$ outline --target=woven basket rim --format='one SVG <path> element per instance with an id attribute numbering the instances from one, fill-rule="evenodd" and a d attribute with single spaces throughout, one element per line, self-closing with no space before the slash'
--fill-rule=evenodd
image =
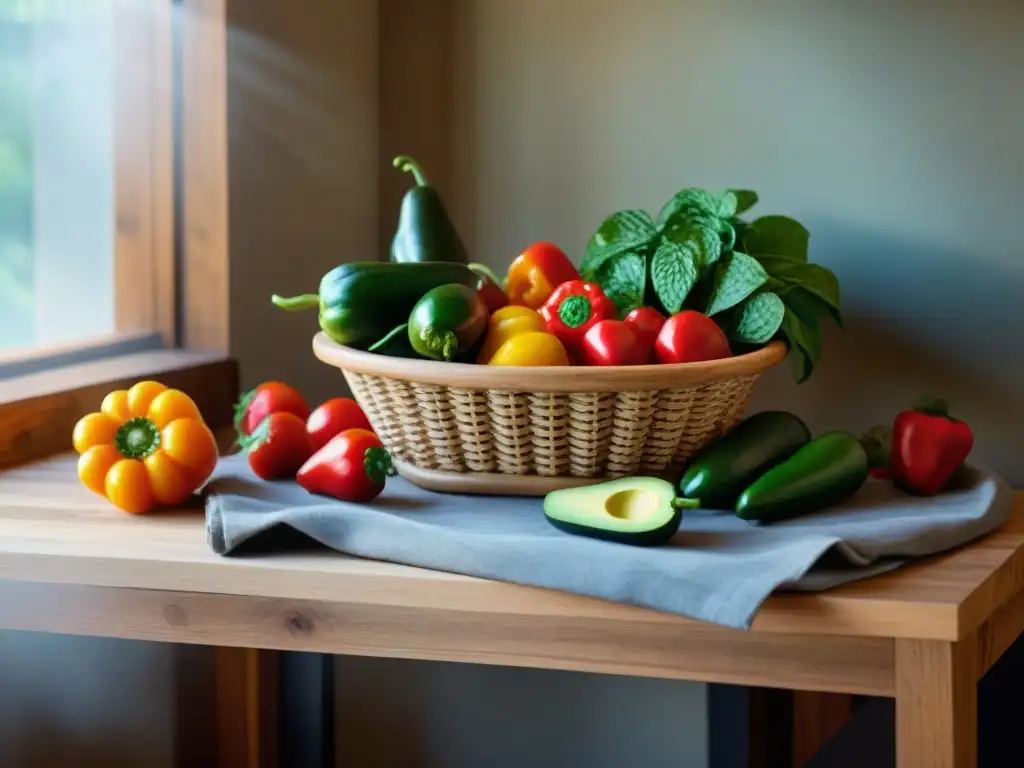
<path id="1" fill-rule="evenodd" d="M 489 390 L 570 393 L 678 389 L 761 373 L 779 364 L 786 356 L 788 349 L 782 341 L 774 341 L 754 352 L 725 359 L 695 363 L 658 365 L 594 367 L 510 367 L 441 362 L 393 357 L 366 352 L 338 344 L 321 331 L 314 336 L 312 347 L 317 358 L 344 371 L 418 383 L 480 391 Z"/>

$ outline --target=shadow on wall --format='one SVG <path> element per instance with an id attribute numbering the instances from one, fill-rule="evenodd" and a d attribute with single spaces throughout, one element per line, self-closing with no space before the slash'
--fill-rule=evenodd
<path id="1" fill-rule="evenodd" d="M 811 381 L 799 387 L 793 382 L 788 369 L 772 371 L 763 381 L 751 407 L 796 407 L 816 432 L 833 427 L 861 431 L 877 423 L 888 423 L 896 412 L 925 394 L 947 398 L 955 415 L 971 423 L 976 435 L 975 459 L 992 467 L 1013 484 L 1024 484 L 1024 469 L 1018 457 L 1021 426 L 1024 422 L 1024 301 L 1024 255 L 1007 253 L 1000 258 L 940 249 L 885 233 L 871 231 L 828 220 L 807 219 L 812 233 L 812 258 L 835 270 L 843 289 L 846 330 L 827 328 L 823 360 Z"/>

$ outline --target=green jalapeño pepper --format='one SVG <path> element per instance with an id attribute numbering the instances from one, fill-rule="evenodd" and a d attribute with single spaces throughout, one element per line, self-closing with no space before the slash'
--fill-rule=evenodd
<path id="1" fill-rule="evenodd" d="M 416 185 L 409 189 L 403 199 L 396 231 L 392 240 L 391 257 L 392 262 L 454 262 L 465 264 L 469 261 L 466 248 L 448 213 L 444 202 L 438 191 L 429 184 L 419 164 L 409 156 L 399 156 L 394 159 L 394 166 L 413 175 Z"/>
<path id="2" fill-rule="evenodd" d="M 408 329 L 409 342 L 419 355 L 437 360 L 452 361 L 467 354 L 482 337 L 488 322 L 488 314 L 485 304 L 476 291 L 461 284 L 450 284 L 437 287 L 429 291 L 419 300 L 409 316 Z"/>
<path id="3" fill-rule="evenodd" d="M 481 277 L 464 264 L 435 262 L 431 263 L 352 262 L 340 265 L 323 276 L 318 293 L 285 298 L 276 295 L 271 298 L 276 307 L 289 311 L 299 311 L 318 307 L 320 327 L 328 337 L 339 344 L 364 348 L 380 340 L 397 326 L 408 321 L 410 312 L 425 293 L 441 285 L 457 283 L 476 291 Z"/>
<path id="4" fill-rule="evenodd" d="M 815 512 L 840 503 L 857 491 L 869 477 L 869 461 L 865 448 L 857 437 L 842 431 L 833 431 L 821 435 L 801 447 L 786 460 L 770 469 L 754 482 L 740 495 L 735 508 L 738 518 L 749 521 L 772 522 Z"/>

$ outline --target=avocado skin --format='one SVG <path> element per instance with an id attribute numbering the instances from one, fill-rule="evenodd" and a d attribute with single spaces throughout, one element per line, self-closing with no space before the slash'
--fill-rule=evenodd
<path id="1" fill-rule="evenodd" d="M 738 498 L 749 485 L 766 471 L 786 460 L 811 440 L 810 432 L 802 420 L 794 414 L 783 411 L 763 411 L 749 417 L 693 458 L 679 482 L 680 495 L 684 498 L 699 500 L 701 507 L 707 509 L 732 510 Z"/>
<path id="2" fill-rule="evenodd" d="M 625 533 L 592 526 L 587 526 L 554 519 L 549 516 L 545 515 L 546 519 L 555 527 L 567 533 L 623 544 L 646 547 L 663 545 L 669 541 L 678 530 L 682 519 L 682 510 L 677 508 L 666 522 L 657 528 L 641 532 Z"/>

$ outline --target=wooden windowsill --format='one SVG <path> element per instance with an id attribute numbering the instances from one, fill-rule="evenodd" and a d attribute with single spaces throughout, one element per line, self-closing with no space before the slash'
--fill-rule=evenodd
<path id="1" fill-rule="evenodd" d="M 19 377 L 0 380 L 0 431 L 6 438 L 0 442 L 0 468 L 68 451 L 71 446 L 71 434 L 75 424 L 84 414 L 97 410 L 107 391 L 129 387 L 141 379 L 157 379 L 168 386 L 181 389 L 193 397 L 208 423 L 215 427 L 231 423 L 232 405 L 238 398 L 238 367 L 236 361 L 216 352 L 181 350 L 157 350 L 128 354 L 55 368 Z"/>

